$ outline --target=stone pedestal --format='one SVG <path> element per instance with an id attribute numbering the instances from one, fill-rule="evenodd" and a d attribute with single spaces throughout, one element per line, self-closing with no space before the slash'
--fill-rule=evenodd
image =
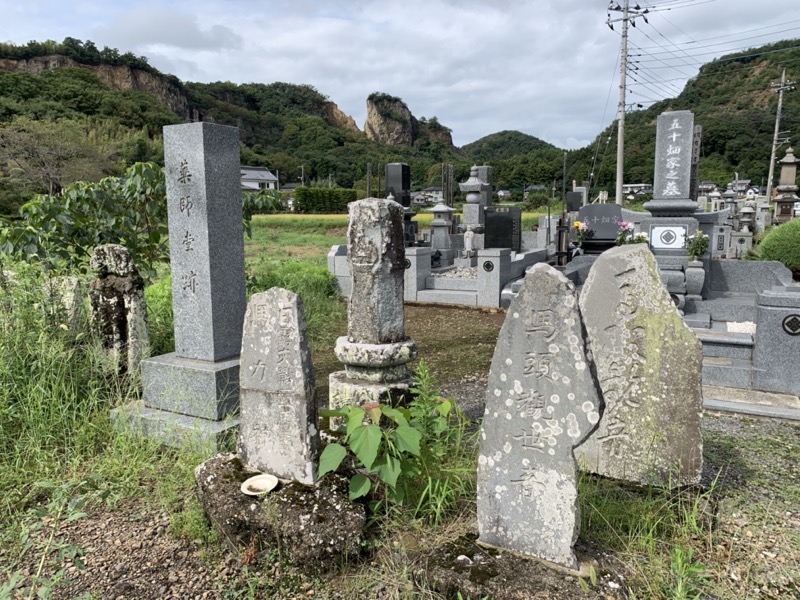
<path id="1" fill-rule="evenodd" d="M 756 333 L 754 341 L 753 370 L 753 388 L 760 390 L 797 395 L 800 394 L 800 369 L 798 369 L 798 357 L 800 357 L 800 285 L 790 287 L 778 287 L 759 293 L 757 298 Z"/>
<path id="2" fill-rule="evenodd" d="M 411 384 L 406 364 L 416 357 L 416 344 L 404 336 L 404 281 L 407 267 L 413 267 L 411 261 L 427 260 L 431 249 L 414 248 L 407 263 L 402 235 L 402 207 L 393 201 L 370 198 L 349 204 L 348 252 L 353 279 L 348 312 L 348 335 L 337 339 L 335 354 L 345 366 L 345 370 L 330 374 L 329 382 L 330 389 L 329 404 L 332 409 L 350 404 L 383 403 L 398 404 L 406 395 Z M 419 282 L 418 273 L 409 273 L 411 285 L 424 286 L 424 279 Z M 422 274 L 429 271 L 429 267 L 420 269 Z"/>
<path id="3" fill-rule="evenodd" d="M 697 301 L 702 300 L 702 294 L 705 278 L 705 272 L 702 261 L 696 260 L 692 260 L 688 262 L 685 272 L 686 290 L 687 300 Z"/>

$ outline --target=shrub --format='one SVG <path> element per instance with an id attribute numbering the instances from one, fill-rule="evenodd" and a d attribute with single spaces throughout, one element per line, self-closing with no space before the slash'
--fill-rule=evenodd
<path id="1" fill-rule="evenodd" d="M 790 221 L 772 229 L 767 233 L 759 246 L 758 252 L 761 260 L 779 261 L 791 270 L 796 280 L 800 280 L 800 219 L 794 219 Z"/>
<path id="2" fill-rule="evenodd" d="M 334 213 L 347 212 L 347 203 L 357 200 L 357 194 L 356 190 L 348 189 L 300 187 L 295 190 L 294 206 L 295 212 L 306 213 Z"/>

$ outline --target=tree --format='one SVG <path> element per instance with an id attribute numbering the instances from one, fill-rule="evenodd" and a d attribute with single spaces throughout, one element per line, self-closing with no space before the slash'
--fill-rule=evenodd
<path id="1" fill-rule="evenodd" d="M 70 120 L 50 121 L 36 121 L 26 117 L 19 117 L 4 127 L 0 127 L 0 166 L 7 165 L 16 171 L 18 180 L 22 182 L 22 193 L 46 193 L 51 195 L 59 193 L 65 185 L 80 179 L 96 179 L 112 170 L 110 158 L 101 156 L 99 146 L 87 144 L 85 131 L 79 123 Z"/>

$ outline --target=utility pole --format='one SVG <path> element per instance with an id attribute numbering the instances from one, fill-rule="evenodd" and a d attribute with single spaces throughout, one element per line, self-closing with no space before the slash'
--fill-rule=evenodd
<path id="1" fill-rule="evenodd" d="M 629 23 L 635 27 L 635 18 L 642 17 L 647 23 L 647 19 L 645 15 L 649 13 L 649 9 L 641 9 L 637 3 L 634 8 L 630 8 L 628 0 L 623 0 L 623 7 L 613 1 L 609 4 L 608 11 L 607 25 L 614 31 L 613 23 L 622 21 L 622 28 L 620 48 L 620 87 L 618 106 L 618 130 L 616 176 L 616 204 L 623 205 L 624 161 L 624 137 L 626 94 L 626 80 L 628 57 L 627 41 L 628 37 L 628 27 Z M 611 19 L 611 11 L 617 11 L 622 13 L 622 17 L 615 19 Z"/>
<path id="2" fill-rule="evenodd" d="M 778 101 L 770 162 L 766 193 L 767 201 L 771 202 L 772 185 L 774 174 L 774 168 L 776 160 L 776 153 L 778 146 L 788 141 L 788 137 L 786 140 L 779 140 L 779 136 L 789 132 L 780 132 L 780 119 L 782 110 L 783 94 L 784 91 L 790 91 L 794 89 L 794 81 L 786 81 L 785 67 L 782 72 L 781 80 L 780 84 L 771 84 L 770 87 L 774 90 L 778 92 Z"/>

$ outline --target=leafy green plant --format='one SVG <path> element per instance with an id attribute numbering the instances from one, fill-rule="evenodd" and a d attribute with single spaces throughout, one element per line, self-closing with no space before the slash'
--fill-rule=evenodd
<path id="1" fill-rule="evenodd" d="M 769 230 L 759 245 L 758 254 L 761 260 L 768 260 L 779 261 L 792 271 L 796 279 L 800 278 L 800 219 L 794 219 Z"/>
<path id="2" fill-rule="evenodd" d="M 336 471 L 349 454 L 354 461 L 357 472 L 352 476 L 349 486 L 349 499 L 355 499 L 366 495 L 373 488 L 383 487 L 386 495 L 393 502 L 401 503 L 403 499 L 403 488 L 397 484 L 402 472 L 409 473 L 416 469 L 412 457 L 419 457 L 421 433 L 409 424 L 410 410 L 373 403 L 363 407 L 347 406 L 337 409 L 320 411 L 324 417 L 344 417 L 346 422 L 346 433 L 343 444 L 333 443 L 327 445 L 320 456 L 319 476 Z M 386 420 L 384 426 L 379 425 L 383 416 Z"/>
<path id="3" fill-rule="evenodd" d="M 679 546 L 674 549 L 672 556 L 671 565 L 672 582 L 666 592 L 668 597 L 674 600 L 697 600 L 702 597 L 702 588 L 707 578 L 705 567 L 693 558 L 692 548 L 685 549 Z"/>
<path id="4" fill-rule="evenodd" d="M 634 233 L 634 223 L 622 221 L 617 221 L 618 231 L 614 241 L 617 246 L 627 244 L 648 243 L 648 235 L 642 232 L 638 233 Z"/>
<path id="5" fill-rule="evenodd" d="M 357 470 L 350 482 L 350 497 L 354 499 L 376 491 L 395 504 L 409 503 L 414 518 L 422 518 L 434 523 L 441 522 L 462 495 L 468 495 L 474 486 L 474 467 L 465 468 L 465 457 L 472 454 L 475 446 L 465 443 L 467 420 L 451 401 L 439 396 L 427 365 L 421 360 L 414 378 L 413 396 L 407 407 L 395 408 L 379 404 L 369 404 L 362 407 L 346 406 L 338 409 L 321 411 L 324 416 L 344 418 L 346 423 L 343 443 L 328 444 L 320 457 L 320 476 L 337 469 L 347 460 Z"/>
<path id="6" fill-rule="evenodd" d="M 167 257 L 166 191 L 163 170 L 153 163 L 137 163 L 128 169 L 123 177 L 104 179 L 96 183 L 78 182 L 67 186 L 60 195 L 39 195 L 20 209 L 21 221 L 0 221 L 0 251 L 19 256 L 27 260 L 43 260 L 54 256 L 74 266 L 87 262 L 97 244 L 118 243 L 127 247 L 143 275 L 147 277 L 153 276 L 156 264 Z"/>
<path id="7" fill-rule="evenodd" d="M 698 229 L 693 236 L 687 238 L 686 243 L 687 255 L 692 259 L 703 256 L 707 251 L 709 243 L 709 236 Z"/>

